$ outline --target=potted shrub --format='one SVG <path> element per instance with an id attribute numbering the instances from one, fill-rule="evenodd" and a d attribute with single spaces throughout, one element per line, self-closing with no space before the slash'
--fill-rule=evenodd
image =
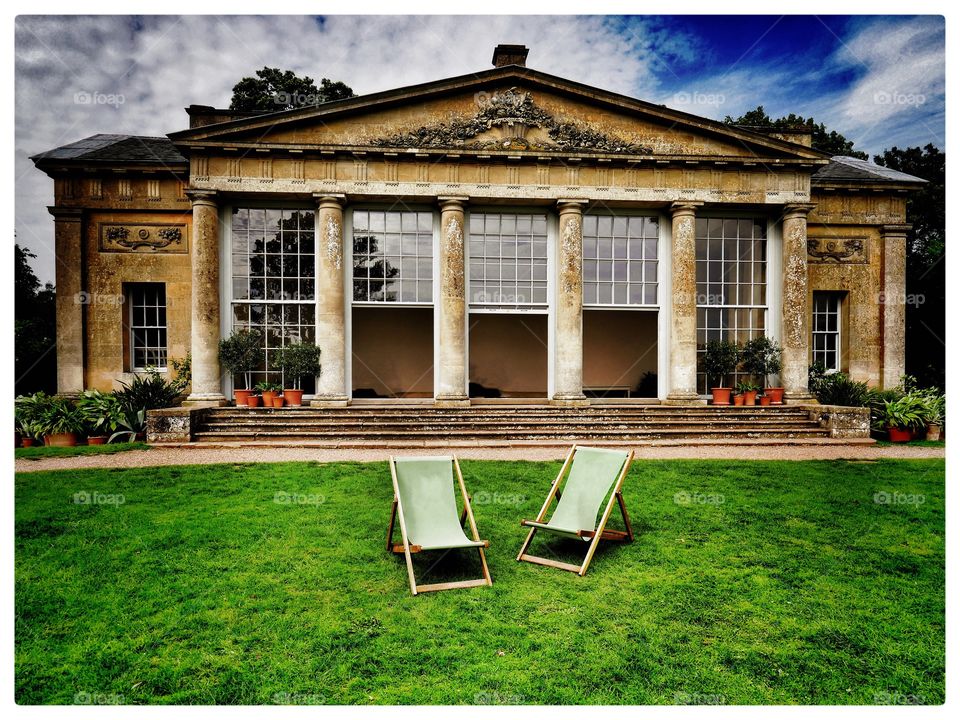
<path id="1" fill-rule="evenodd" d="M 278 351 L 277 362 L 284 374 L 285 379 L 292 388 L 283 388 L 283 394 L 288 406 L 301 406 L 303 393 L 301 386 L 301 380 L 305 377 L 314 376 L 320 372 L 320 349 L 315 345 L 308 343 L 291 343 Z"/>
<path id="2" fill-rule="evenodd" d="M 244 388 L 234 390 L 234 396 L 236 407 L 242 407 L 248 405 L 247 400 L 254 391 L 251 388 L 251 376 L 252 370 L 262 358 L 262 338 L 259 332 L 243 329 L 234 331 L 230 337 L 220 341 L 219 348 L 219 356 L 222 367 L 233 377 L 239 375 L 244 378 Z"/>
<path id="3" fill-rule="evenodd" d="M 120 404 L 115 395 L 94 390 L 88 390 L 83 393 L 78 400 L 77 404 L 86 425 L 87 441 L 89 445 L 101 445 L 106 443 L 112 433 L 116 431 L 119 425 L 119 421 L 122 416 Z"/>
<path id="4" fill-rule="evenodd" d="M 743 405 L 750 406 L 756 405 L 756 400 L 760 387 L 755 384 L 747 382 L 742 382 L 737 384 L 737 394 L 743 397 Z"/>
<path id="5" fill-rule="evenodd" d="M 261 398 L 260 394 L 255 390 L 249 390 L 246 395 L 246 406 L 251 408 L 255 408 L 260 406 Z"/>
<path id="6" fill-rule="evenodd" d="M 883 405 L 877 409 L 877 417 L 880 428 L 885 429 L 891 442 L 906 442 L 912 439 L 912 430 L 922 426 L 924 421 L 925 403 L 922 397 L 915 394 L 907 394 L 896 400 L 883 400 Z"/>
<path id="7" fill-rule="evenodd" d="M 127 407 L 121 407 L 117 421 L 119 429 L 110 436 L 108 442 L 112 443 L 116 438 L 126 437 L 126 442 L 131 442 L 144 439 L 146 431 L 146 409 L 135 409 Z"/>
<path id="8" fill-rule="evenodd" d="M 276 383 L 272 383 L 268 381 L 264 381 L 257 384 L 254 389 L 261 395 L 262 401 L 264 407 L 274 407 L 276 398 L 282 390 L 282 385 Z"/>
<path id="9" fill-rule="evenodd" d="M 769 397 L 768 404 L 783 404 L 784 387 L 768 387 L 770 376 L 777 375 L 782 369 L 782 349 L 777 342 L 764 335 L 753 339 L 745 343 L 740 354 L 743 369 L 749 374 L 760 381 L 764 397 Z"/>
<path id="10" fill-rule="evenodd" d="M 18 396 L 15 400 L 15 423 L 20 435 L 20 442 L 23 447 L 30 447 L 43 438 L 43 418 L 53 399 L 42 391 L 28 396 Z"/>
<path id="11" fill-rule="evenodd" d="M 744 394 L 738 393 L 732 396 L 734 406 L 744 406 Z"/>
<path id="12" fill-rule="evenodd" d="M 939 441 L 941 436 L 941 430 L 945 413 L 945 395 L 939 393 L 935 388 L 924 392 L 924 400 L 923 421 L 926 425 L 926 430 L 925 439 L 929 441 Z"/>
<path id="13" fill-rule="evenodd" d="M 739 356 L 739 345 L 723 340 L 711 340 L 706 344 L 705 351 L 700 355 L 701 369 L 706 374 L 708 386 L 711 392 L 713 405 L 729 405 L 732 388 L 723 384 L 725 380 L 736 368 Z M 716 381 L 717 385 L 713 386 L 710 381 Z"/>
<path id="14" fill-rule="evenodd" d="M 41 421 L 46 444 L 56 447 L 72 447 L 77 445 L 80 435 L 84 429 L 84 417 L 78 408 L 69 400 L 65 398 L 53 398 Z"/>

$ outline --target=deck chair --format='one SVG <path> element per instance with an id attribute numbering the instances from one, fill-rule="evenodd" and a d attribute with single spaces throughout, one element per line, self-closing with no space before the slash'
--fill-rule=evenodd
<path id="1" fill-rule="evenodd" d="M 460 468 L 456 458 L 449 456 L 421 457 L 390 458 L 390 468 L 395 493 L 387 536 L 387 549 L 395 554 L 404 553 L 412 595 L 424 592 L 493 585 L 483 549 L 489 546 L 489 541 L 480 540 Z M 455 549 L 453 548 L 474 548 L 478 550 L 483 570 L 483 578 L 465 581 L 417 585 L 411 555 L 422 551 Z M 464 503 L 463 513 L 458 516 L 454 487 L 454 469 Z M 398 518 L 403 543 L 393 543 L 395 522 Z M 468 519 L 473 540 L 465 536 L 463 524 Z"/>
<path id="2" fill-rule="evenodd" d="M 536 519 L 521 521 L 521 525 L 531 528 L 516 560 L 567 570 L 582 576 L 586 573 L 600 540 L 633 541 L 633 533 L 622 495 L 622 486 L 633 458 L 633 452 L 585 447 L 573 445 Z M 582 566 L 527 554 L 527 550 L 538 530 L 590 542 Z M 605 528 L 615 502 L 619 504 L 626 531 L 609 530 Z M 546 515 L 555 496 L 560 501 L 548 522 Z M 567 477 L 562 494 L 559 487 L 566 473 Z M 603 511 L 598 522 L 598 513 L 602 507 Z"/>

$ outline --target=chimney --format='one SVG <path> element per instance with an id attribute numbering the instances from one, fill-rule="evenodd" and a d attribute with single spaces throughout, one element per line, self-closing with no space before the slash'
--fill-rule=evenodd
<path id="1" fill-rule="evenodd" d="M 515 65 L 525 67 L 528 53 L 528 48 L 523 45 L 500 44 L 495 48 L 492 60 L 494 67 L 502 67 L 510 65 Z"/>

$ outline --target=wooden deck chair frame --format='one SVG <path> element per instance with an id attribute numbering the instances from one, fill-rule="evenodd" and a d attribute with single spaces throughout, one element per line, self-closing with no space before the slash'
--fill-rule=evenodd
<path id="1" fill-rule="evenodd" d="M 593 530 L 581 530 L 577 532 L 578 537 L 591 539 L 584 561 L 580 566 L 548 558 L 531 555 L 526 552 L 539 528 L 532 527 L 517 557 L 517 561 L 524 561 L 577 573 L 581 577 L 585 575 L 600 541 L 605 540 L 632 542 L 634 535 L 622 494 L 622 486 L 633 459 L 634 453 L 631 449 L 628 455 L 614 485 L 612 492 L 597 527 Z M 546 515 L 554 498 L 561 498 L 560 485 L 564 477 L 568 472 L 573 461 L 578 446 L 574 445 L 568 454 L 535 521 L 541 523 L 546 522 Z M 615 503 L 619 506 L 624 521 L 625 531 L 607 530 L 606 525 Z M 528 521 L 523 519 L 520 526 L 528 526 Z"/>
<path id="2" fill-rule="evenodd" d="M 471 532 L 475 541 L 485 543 L 478 550 L 483 572 L 483 578 L 473 580 L 417 585 L 412 560 L 412 554 L 422 552 L 422 547 L 409 543 L 400 495 L 394 456 L 390 456 L 389 462 L 394 490 L 394 496 L 387 536 L 386 546 L 388 551 L 405 556 L 410 588 L 414 596 L 420 593 L 493 585 L 483 548 L 489 547 L 489 541 L 481 541 L 470 504 L 470 497 L 467 492 L 457 458 L 453 456 L 452 460 L 457 480 L 464 503 L 464 507 L 460 519 L 461 526 L 468 519 Z M 392 542 L 397 518 L 399 522 L 402 541 L 399 545 Z"/>

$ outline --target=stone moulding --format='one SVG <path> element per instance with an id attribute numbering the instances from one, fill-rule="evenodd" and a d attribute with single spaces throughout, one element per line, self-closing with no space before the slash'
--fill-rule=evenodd
<path id="1" fill-rule="evenodd" d="M 187 253 L 187 228 L 186 224 L 141 223 L 119 224 L 102 222 L 99 226 L 99 250 L 105 252 L 150 252 Z"/>
<path id="2" fill-rule="evenodd" d="M 576 151 L 593 151 L 639 155 L 649 155 L 654 153 L 652 147 L 632 143 L 582 126 L 576 123 L 559 121 L 535 104 L 530 94 L 513 87 L 506 91 L 484 96 L 481 108 L 472 118 L 455 118 L 448 122 L 422 126 L 416 130 L 374 139 L 371 144 L 376 147 L 421 148 L 449 148 Z M 538 141 L 526 137 L 533 127 L 546 131 L 550 141 Z M 497 137 L 486 139 L 482 137 L 494 130 Z"/>
<path id="3" fill-rule="evenodd" d="M 810 238 L 807 242 L 808 261 L 815 263 L 827 263 L 832 262 L 848 264 L 866 263 L 865 249 L 867 245 L 864 238 L 833 239 L 822 239 Z"/>

